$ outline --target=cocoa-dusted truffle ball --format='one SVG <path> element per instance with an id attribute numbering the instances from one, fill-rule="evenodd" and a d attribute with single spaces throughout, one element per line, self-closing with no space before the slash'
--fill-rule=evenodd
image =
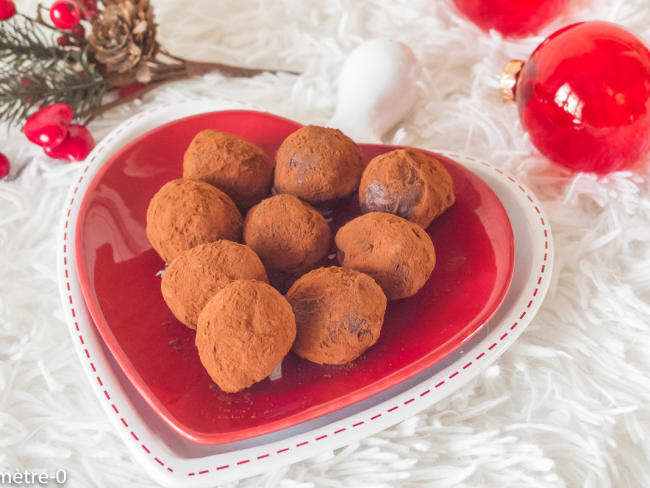
<path id="1" fill-rule="evenodd" d="M 370 276 L 351 269 L 336 267 L 328 267 L 314 270 L 304 275 L 294 283 L 287 294 L 287 298 L 293 309 L 296 318 L 297 334 L 293 349 L 298 355 L 313 362 L 323 364 L 341 364 L 354 360 L 375 343 L 379 337 L 383 323 L 387 300 L 382 290 Z"/>
<path id="2" fill-rule="evenodd" d="M 273 164 L 262 149 L 256 145 L 238 136 L 215 130 L 203 130 L 195 136 L 186 151 L 183 163 L 183 177 L 203 180 L 222 190 L 230 196 L 241 210 L 245 210 L 257 203 L 269 194 L 273 175 Z"/>
<path id="3" fill-rule="evenodd" d="M 324 217 L 310 206 L 292 195 L 277 195 L 262 201 L 248 212 L 244 224 L 244 242 L 258 254 L 269 273 L 276 271 L 291 273 L 301 273 L 309 269 L 327 254 L 330 242 L 330 228 Z"/>
<path id="4" fill-rule="evenodd" d="M 284 140 L 276 155 L 276 168 L 274 182 L 274 193 L 289 193 L 315 205 L 326 204 L 349 195 L 357 190 L 364 165 L 363 164 L 359 147 L 339 130 L 309 125 L 297 130 Z"/>
<path id="5" fill-rule="evenodd" d="M 161 289 L 164 300 L 176 318 L 181 322 L 191 328 L 196 328 L 198 317 L 200 312 L 208 301 L 220 290 L 234 280 L 249 279 L 268 282 L 265 270 L 258 256 L 247 246 L 229 241 L 222 240 L 196 247 L 181 254 L 171 263 L 164 273 L 161 284 Z"/>
<path id="6" fill-rule="evenodd" d="M 222 239 L 237 241 L 241 240 L 242 217 L 231 198 L 222 191 L 204 182 L 186 179 L 176 179 L 165 184 L 154 196 L 150 202 L 147 212 L 146 234 L 153 247 L 164 261 L 168 263 L 175 259 L 180 253 L 201 244 Z"/>
<path id="7" fill-rule="evenodd" d="M 293 311 L 285 298 L 271 286 L 263 282 L 248 280 L 237 280 L 225 287 L 209 301 L 199 316 L 196 338 L 196 344 L 201 362 L 214 382 L 225 392 L 237 392 L 267 377 L 282 360 L 289 351 L 296 336 L 296 325 Z"/>
<path id="8" fill-rule="evenodd" d="M 454 203 L 453 181 L 446 169 L 437 159 L 421 151 L 410 149 L 397 149 L 373 158 L 362 174 L 359 190 L 359 199 L 362 212 L 388 212 L 409 220 L 425 228 L 438 216 Z"/>
<path id="9" fill-rule="evenodd" d="M 414 295 L 425 284 L 434 268 L 436 259 L 433 243 L 427 233 L 419 226 L 393 214 L 374 212 L 355 218 L 342 227 L 334 237 L 338 250 L 338 259 L 341 266 L 358 270 L 371 276 L 382 288 L 389 300 L 394 300 Z"/>

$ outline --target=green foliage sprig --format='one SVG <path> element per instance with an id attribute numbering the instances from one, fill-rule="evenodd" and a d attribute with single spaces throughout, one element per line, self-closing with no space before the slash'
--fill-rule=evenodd
<path id="1" fill-rule="evenodd" d="M 70 104 L 76 114 L 81 114 L 100 106 L 108 84 L 104 77 L 97 68 L 96 64 L 90 61 L 86 51 L 79 48 L 65 48 L 57 45 L 53 35 L 49 37 L 35 20 L 17 15 L 12 19 L 3 22 L 0 31 L 0 105 L 0 119 L 11 125 L 19 124 L 38 108 L 54 103 L 65 103 Z"/>

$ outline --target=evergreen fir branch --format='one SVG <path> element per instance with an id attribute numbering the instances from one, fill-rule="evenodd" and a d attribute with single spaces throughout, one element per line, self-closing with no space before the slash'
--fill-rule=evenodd
<path id="1" fill-rule="evenodd" d="M 85 52 L 80 54 L 76 53 L 69 55 L 65 61 L 58 61 L 52 66 L 46 67 L 36 64 L 31 66 L 23 65 L 16 69 L 10 65 L 0 69 L 0 119 L 10 125 L 22 123 L 29 115 L 39 108 L 54 103 L 66 103 L 72 106 L 75 113 L 82 113 L 100 106 L 104 95 L 107 89 L 107 82 L 94 64 L 90 63 Z"/>
<path id="2" fill-rule="evenodd" d="M 50 65 L 57 61 L 66 59 L 71 55 L 71 51 L 62 47 L 57 44 L 53 34 L 48 36 L 37 22 L 31 18 L 19 15 L 15 15 L 12 19 L 2 22 L 2 29 L 0 29 L 0 59 L 5 66 L 11 66 L 18 69 L 27 64 L 38 62 Z"/>

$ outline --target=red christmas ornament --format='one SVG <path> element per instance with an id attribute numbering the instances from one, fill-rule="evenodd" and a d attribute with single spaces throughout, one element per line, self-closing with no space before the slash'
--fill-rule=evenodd
<path id="1" fill-rule="evenodd" d="M 554 19 L 564 10 L 570 0 L 453 0 L 460 11 L 481 28 L 485 30 L 495 29 L 506 36 L 515 37 L 521 37 L 535 33 Z"/>
<path id="2" fill-rule="evenodd" d="M 16 8 L 14 2 L 11 0 L 0 0 L 0 20 L 8 20 L 16 14 Z"/>
<path id="3" fill-rule="evenodd" d="M 605 173 L 622 169 L 642 159 L 650 150 L 650 51 L 636 36 L 617 25 L 605 22 L 585 22 L 568 26 L 554 33 L 538 46 L 527 62 L 510 62 L 502 80 L 502 96 L 516 98 L 521 120 L 536 147 L 552 160 L 574 171 Z"/>
<path id="4" fill-rule="evenodd" d="M 1 179 L 8 175 L 10 171 L 10 163 L 8 159 L 4 154 L 0 153 L 0 179 Z"/>
<path id="5" fill-rule="evenodd" d="M 85 159 L 94 147 L 94 141 L 89 131 L 82 125 L 74 124 L 69 126 L 69 132 L 68 136 L 62 143 L 55 147 L 51 148 L 44 148 L 45 153 L 51 157 L 61 159 L 65 159 L 69 161 L 81 161 Z"/>
<path id="6" fill-rule="evenodd" d="M 28 139 L 32 142 L 42 147 L 51 148 L 61 144 L 67 136 L 69 127 L 73 117 L 73 110 L 71 106 L 61 103 L 56 103 L 43 108 L 39 110 L 28 118 L 24 126 L 23 131 Z"/>
<path id="7" fill-rule="evenodd" d="M 55 26 L 60 29 L 69 29 L 78 24 L 81 18 L 81 13 L 77 4 L 71 0 L 59 0 L 54 2 L 50 8 L 50 19 Z"/>

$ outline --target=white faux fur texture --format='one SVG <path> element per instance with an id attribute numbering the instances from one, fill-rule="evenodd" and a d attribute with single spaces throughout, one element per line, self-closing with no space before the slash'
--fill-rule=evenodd
<path id="1" fill-rule="evenodd" d="M 156 104 L 221 95 L 248 101 L 302 122 L 323 123 L 333 114 L 337 73 L 343 58 L 363 39 L 387 36 L 408 43 L 423 64 L 425 76 L 414 112 L 387 137 L 386 141 L 462 152 L 484 158 L 524 180 L 540 196 L 551 222 L 558 252 L 550 295 L 532 325 L 506 354 L 475 381 L 432 409 L 363 442 L 231 486 L 254 487 L 544 487 L 650 487 L 650 332 L 650 186 L 646 166 L 599 179 L 588 175 L 570 176 L 540 157 L 521 128 L 514 105 L 502 105 L 493 85 L 507 59 L 527 57 L 544 36 L 515 41 L 482 32 L 454 13 L 448 0 L 211 0 L 185 1 L 153 0 L 163 41 L 172 52 L 201 59 L 302 70 L 302 76 L 266 75 L 244 80 L 227 79 L 216 73 L 159 89 L 137 103 L 111 111 L 90 126 L 97 139 L 129 115 Z M 77 364 L 61 314 L 55 280 L 55 232 L 67 187 L 77 178 L 82 166 L 47 159 L 16 130 L 0 133 L 0 148 L 22 172 L 17 180 L 0 183 L 0 470 L 67 468 L 70 487 L 155 487 L 136 465 L 110 427 Z M 571 10 L 543 33 L 575 20 L 600 19 L 618 22 L 650 41 L 650 3 L 646 0 L 586 0 L 572 4 Z M 16 0 L 19 10 L 32 11 L 36 0 Z"/>

